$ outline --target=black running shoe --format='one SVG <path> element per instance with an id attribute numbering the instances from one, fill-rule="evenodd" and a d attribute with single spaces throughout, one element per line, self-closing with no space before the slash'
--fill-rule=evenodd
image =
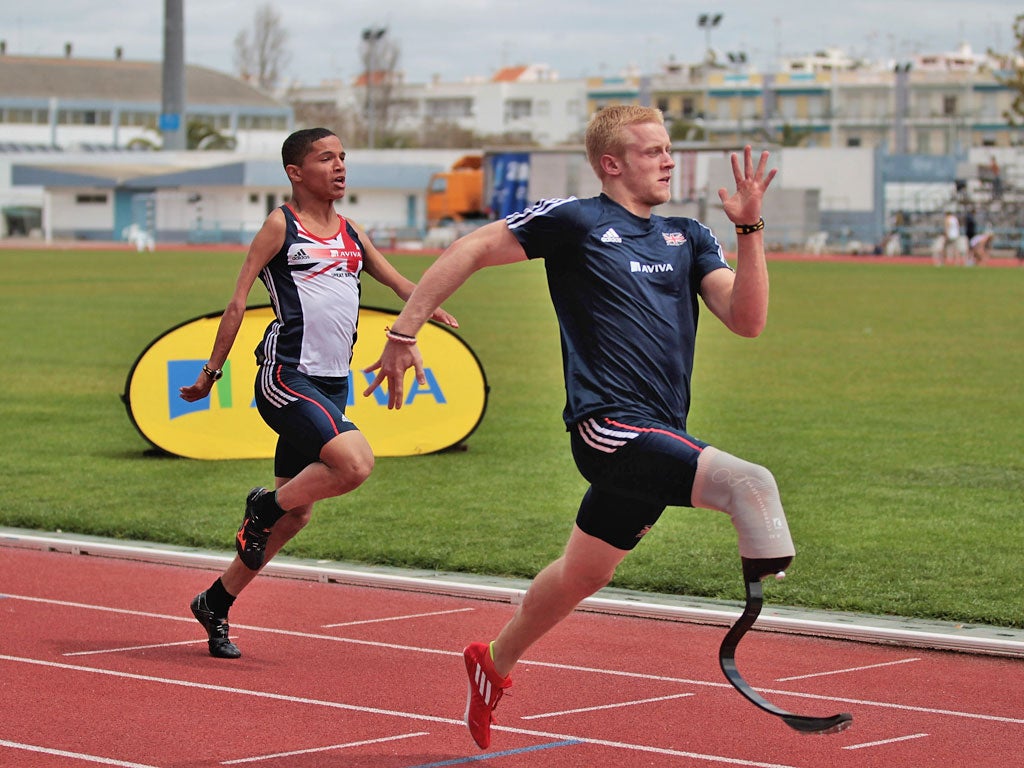
<path id="1" fill-rule="evenodd" d="M 235 543 L 237 552 L 244 565 L 251 570 L 257 571 L 263 566 L 266 544 L 270 534 L 270 527 L 264 527 L 255 520 L 255 508 L 257 500 L 269 493 L 266 488 L 258 487 L 251 490 L 246 499 L 245 515 L 236 535 Z"/>
<path id="2" fill-rule="evenodd" d="M 229 638 L 229 625 L 227 619 L 218 617 L 209 609 L 206 599 L 205 591 L 196 596 L 191 603 L 191 612 L 208 633 L 208 646 L 210 655 L 219 658 L 238 658 L 242 655 L 240 650 Z"/>

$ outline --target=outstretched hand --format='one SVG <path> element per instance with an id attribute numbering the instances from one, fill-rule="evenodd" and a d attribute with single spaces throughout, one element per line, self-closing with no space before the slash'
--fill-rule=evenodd
<path id="1" fill-rule="evenodd" d="M 766 172 L 769 155 L 769 151 L 762 151 L 756 170 L 753 163 L 751 146 L 747 145 L 743 151 L 743 163 L 741 168 L 740 160 L 736 153 L 731 154 L 731 161 L 736 187 L 736 191 L 730 196 L 725 188 L 720 188 L 718 192 L 726 215 L 734 224 L 755 224 L 761 216 L 762 199 L 764 194 L 777 172 L 776 167 Z"/>
<path id="2" fill-rule="evenodd" d="M 459 324 L 456 318 L 441 307 L 439 307 L 432 313 L 431 320 L 448 326 L 454 328 L 459 328 Z"/>
<path id="3" fill-rule="evenodd" d="M 210 394 L 214 381 L 209 376 L 204 373 L 200 373 L 195 383 L 188 386 L 183 386 L 179 388 L 179 396 L 184 400 L 188 402 L 194 402 L 204 398 Z"/>
<path id="4" fill-rule="evenodd" d="M 423 367 L 422 357 L 417 346 L 413 344 L 404 344 L 388 341 L 385 346 L 380 358 L 372 365 L 364 369 L 364 373 L 379 372 L 363 393 L 364 397 L 368 396 L 383 383 L 387 383 L 388 409 L 401 409 L 404 399 L 404 374 L 410 367 L 415 368 L 416 381 L 423 387 L 427 382 Z"/>

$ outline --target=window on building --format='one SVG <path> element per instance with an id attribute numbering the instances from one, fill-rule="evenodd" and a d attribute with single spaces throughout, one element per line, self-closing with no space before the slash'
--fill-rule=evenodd
<path id="1" fill-rule="evenodd" d="M 400 99 L 392 102 L 389 108 L 395 118 L 414 118 L 418 117 L 420 112 L 419 103 L 416 99 Z"/>
<path id="2" fill-rule="evenodd" d="M 848 147 L 858 147 L 862 146 L 862 139 L 858 136 L 851 136 L 847 138 L 846 145 Z"/>
<path id="3" fill-rule="evenodd" d="M 239 115 L 238 120 L 238 125 L 240 129 L 247 130 L 260 130 L 265 128 L 266 117 L 255 115 Z"/>
<path id="4" fill-rule="evenodd" d="M 135 111 L 128 110 L 120 112 L 120 125 L 127 126 L 156 127 L 158 120 L 158 116 L 155 112 Z"/>
<path id="5" fill-rule="evenodd" d="M 807 96 L 807 116 L 811 119 L 823 119 L 828 117 L 829 104 L 828 99 L 821 95 L 815 95 Z"/>
<path id="6" fill-rule="evenodd" d="M 928 94 L 911 92 L 909 98 L 909 107 L 910 115 L 917 118 L 923 118 L 931 116 L 931 102 Z"/>
<path id="7" fill-rule="evenodd" d="M 844 93 L 841 99 L 841 106 L 842 116 L 846 118 L 860 118 L 863 114 L 863 104 L 860 93 L 850 92 Z"/>
<path id="8" fill-rule="evenodd" d="M 995 93 L 983 93 L 980 99 L 980 114 L 982 118 L 993 119 L 998 118 L 1002 116 L 1002 112 L 999 107 L 998 99 Z"/>
<path id="9" fill-rule="evenodd" d="M 110 110 L 84 110 L 84 116 L 83 123 L 87 125 L 102 125 L 106 126 L 111 124 L 111 114 Z"/>
<path id="10" fill-rule="evenodd" d="M 83 205 L 106 204 L 108 200 L 107 194 L 99 193 L 84 193 L 75 195 L 75 203 L 79 205 Z"/>
<path id="11" fill-rule="evenodd" d="M 16 108 L 9 108 L 4 110 L 0 110 L 0 121 L 12 124 L 48 124 L 48 113 L 46 109 Z"/>
<path id="12" fill-rule="evenodd" d="M 954 116 L 958 114 L 957 106 L 958 100 L 956 95 L 947 94 L 942 97 L 942 112 L 943 116 Z"/>
<path id="13" fill-rule="evenodd" d="M 929 154 L 931 149 L 931 132 L 927 130 L 923 130 L 916 132 L 915 140 L 916 142 L 915 151 L 920 154 Z"/>
<path id="14" fill-rule="evenodd" d="M 452 98 L 450 99 L 431 99 L 426 101 L 425 106 L 426 118 L 440 120 L 453 120 L 472 117 L 472 100 L 468 98 Z"/>
<path id="15" fill-rule="evenodd" d="M 682 116 L 685 118 L 691 118 L 695 116 L 696 110 L 696 106 L 694 98 L 690 97 L 684 97 L 682 101 Z"/>
<path id="16" fill-rule="evenodd" d="M 197 117 L 218 131 L 229 130 L 231 127 L 231 115 L 226 113 L 213 114 L 198 116 Z"/>
<path id="17" fill-rule="evenodd" d="M 527 99 L 510 99 L 505 102 L 505 118 L 506 122 L 529 118 L 532 116 L 532 101 Z"/>
<path id="18" fill-rule="evenodd" d="M 285 121 L 283 117 L 272 115 L 266 115 L 240 114 L 238 117 L 238 130 L 282 130 L 286 128 Z M 229 120 L 225 125 L 215 124 L 215 127 L 219 130 L 231 129 Z M 210 120 L 215 118 L 210 117 L 203 120 Z"/>
<path id="19" fill-rule="evenodd" d="M 870 107 L 868 113 L 864 116 L 882 117 L 889 118 L 894 114 L 893 98 L 892 94 L 888 92 L 877 92 L 873 98 L 873 106 Z"/>

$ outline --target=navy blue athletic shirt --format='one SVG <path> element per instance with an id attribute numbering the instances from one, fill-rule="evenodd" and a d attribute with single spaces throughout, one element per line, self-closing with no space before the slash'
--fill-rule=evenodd
<path id="1" fill-rule="evenodd" d="M 685 430 L 690 398 L 690 385 L 698 317 L 698 294 L 702 278 L 716 269 L 729 268 L 717 239 L 707 227 L 692 218 L 651 216 L 650 220 L 636 216 L 603 194 L 594 198 L 541 200 L 524 211 L 506 216 L 506 223 L 530 259 L 544 258 L 551 299 L 559 322 L 567 400 L 563 415 L 567 428 L 585 418 L 610 413 L 650 418 Z"/>

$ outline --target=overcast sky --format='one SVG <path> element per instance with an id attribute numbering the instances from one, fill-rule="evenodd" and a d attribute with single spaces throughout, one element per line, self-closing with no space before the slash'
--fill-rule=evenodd
<path id="1" fill-rule="evenodd" d="M 949 52 L 965 41 L 976 51 L 1014 49 L 1013 22 L 1024 6 L 1019 0 L 790 0 L 786 2 L 690 2 L 686 0 L 509 0 L 500 3 L 493 0 L 269 0 L 281 17 L 288 36 L 287 79 L 306 84 L 358 75 L 360 33 L 368 27 L 384 27 L 401 49 L 400 67 L 408 83 L 426 82 L 436 75 L 447 81 L 492 74 L 500 66 L 530 63 L 548 64 L 564 78 L 598 75 L 616 76 L 632 64 L 649 73 L 671 58 L 684 64 L 701 60 L 708 39 L 696 20 L 701 13 L 722 13 L 721 23 L 709 32 L 711 45 L 723 53 L 742 52 L 763 69 L 772 69 L 779 56 L 801 55 L 829 47 L 840 47 L 855 56 L 884 60 L 905 58 L 915 52 Z M 108 58 L 121 45 L 126 59 L 161 60 L 163 53 L 164 0 L 9 0 L 0 10 L 0 38 L 6 42 L 8 54 L 63 56 L 65 42 L 72 43 L 75 57 Z M 241 3 L 236 0 L 185 0 L 185 61 L 234 73 L 234 40 L 239 31 L 252 28 L 256 8 L 268 2 Z"/>

